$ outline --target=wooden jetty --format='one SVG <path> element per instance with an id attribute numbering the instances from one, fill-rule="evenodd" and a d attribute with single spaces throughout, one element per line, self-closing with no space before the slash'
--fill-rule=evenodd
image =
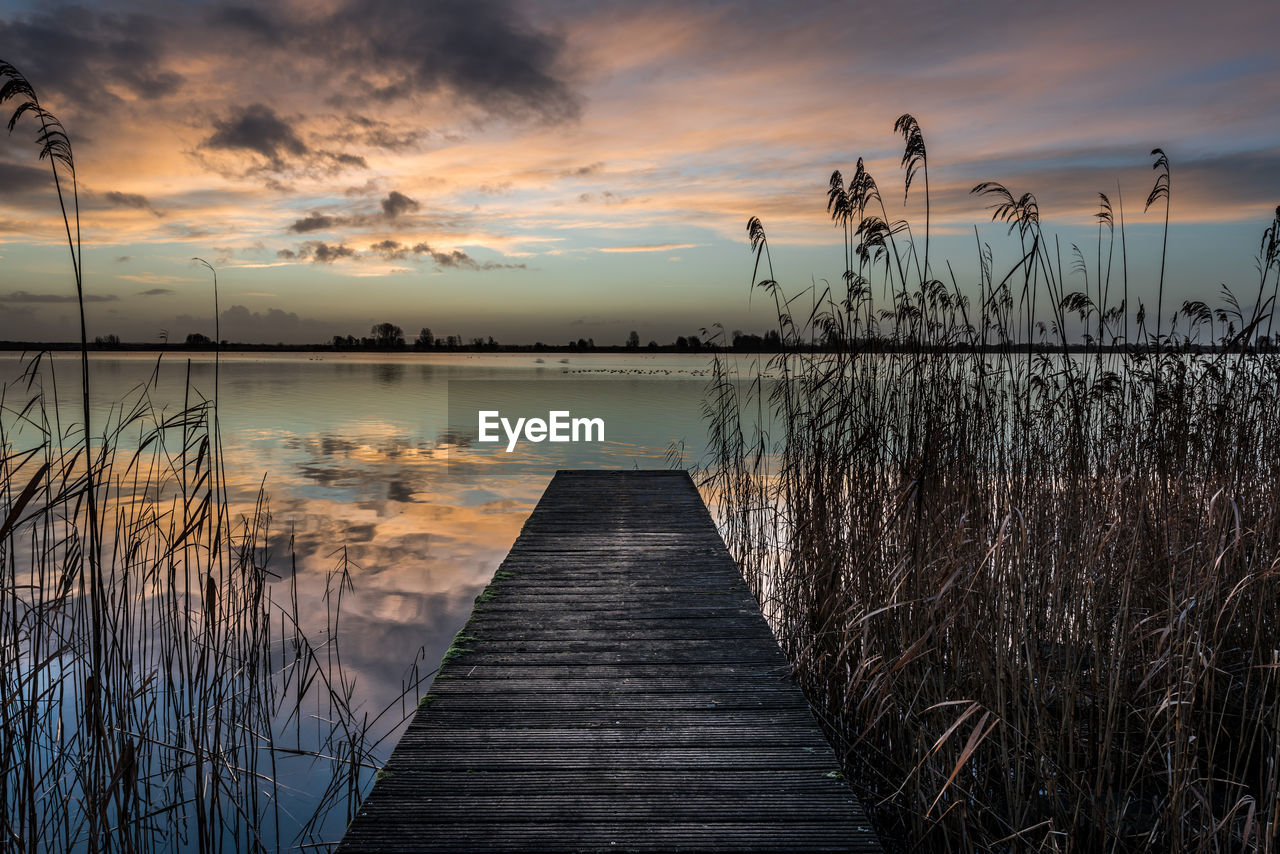
<path id="1" fill-rule="evenodd" d="M 880 847 L 788 669 L 788 665 L 686 472 L 561 471 L 555 476 L 448 654 L 428 694 L 348 830 L 338 852 L 691 851 L 880 851 Z"/>

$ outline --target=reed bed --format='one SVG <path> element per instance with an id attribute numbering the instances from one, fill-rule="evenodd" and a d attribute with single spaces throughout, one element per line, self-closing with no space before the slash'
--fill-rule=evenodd
<path id="1" fill-rule="evenodd" d="M 270 851 L 335 843 L 376 771 L 376 732 L 395 728 L 355 703 L 354 680 L 343 668 L 337 639 L 342 598 L 350 588 L 349 565 L 341 551 L 323 589 L 324 626 L 305 627 L 297 574 L 290 553 L 271 555 L 273 533 L 266 494 L 240 509 L 229 493 L 217 414 L 217 379 L 212 399 L 201 398 L 188 382 L 183 406 L 171 412 L 152 401 L 159 372 L 96 424 L 90 394 L 75 168 L 70 139 L 14 67 L 0 61 L 0 103 L 16 101 L 10 131 L 24 115 L 34 118 L 41 157 L 52 167 L 82 313 L 78 421 L 57 406 L 59 375 L 47 354 L 32 354 L 19 381 L 0 387 L 0 847 L 7 851 Z"/>
<path id="2" fill-rule="evenodd" d="M 839 288 L 787 295 L 772 275 L 767 238 L 758 218 L 747 225 L 756 263 L 751 285 L 773 297 L 783 351 L 761 363 L 717 355 L 706 408 L 712 446 L 702 481 L 726 537 L 845 766 L 846 774 L 892 851 L 1275 852 L 1280 821 L 1280 358 L 1266 348 L 1280 270 L 1280 211 L 1261 237 L 1256 298 L 1240 301 L 1224 290 L 1221 309 L 1189 300 L 1162 324 L 1164 260 L 1154 316 L 1131 306 L 1122 206 L 1101 195 L 1096 246 L 1072 249 L 1067 271 L 1057 241 L 1043 234 L 1036 200 L 989 182 L 974 188 L 1008 229 L 1019 256 L 1005 273 L 997 272 L 992 249 L 980 244 L 977 280 L 960 285 L 948 264 L 931 259 L 928 236 L 888 216 L 878 188 L 860 160 L 850 180 L 835 172 L 826 202 L 843 240 L 845 277 Z M 927 181 L 927 155 L 919 125 L 907 115 L 894 128 L 903 135 L 907 193 Z M 1148 208 L 1167 217 L 1171 186 L 1169 160 L 1158 150 Z"/>

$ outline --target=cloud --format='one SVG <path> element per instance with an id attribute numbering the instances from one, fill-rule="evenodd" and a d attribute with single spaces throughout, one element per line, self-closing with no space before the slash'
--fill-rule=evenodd
<path id="1" fill-rule="evenodd" d="M 132 260 L 133 256 L 127 255 L 123 255 L 117 256 L 113 259 L 116 263 L 126 263 Z"/>
<path id="2" fill-rule="evenodd" d="M 356 251 L 345 245 L 331 245 L 321 242 L 316 242 L 311 245 L 313 259 L 317 263 L 331 263 L 341 258 L 354 256 Z"/>
<path id="3" fill-rule="evenodd" d="M 601 192 L 598 196 L 592 193 L 586 192 L 579 194 L 578 198 L 580 202 L 588 203 L 598 200 L 607 205 L 618 204 L 624 204 L 631 200 L 627 197 L 607 190 Z"/>
<path id="4" fill-rule="evenodd" d="M 286 260 L 309 260 L 313 263 L 332 263 L 337 260 L 355 256 L 355 250 L 343 244 L 331 244 L 320 241 L 306 241 L 297 250 L 283 249 L 277 251 L 277 257 Z"/>
<path id="5" fill-rule="evenodd" d="M 303 140 L 294 126 L 271 107 L 261 102 L 242 107 L 233 107 L 225 117 L 212 119 L 213 131 L 199 145 L 200 150 L 249 156 L 255 163 L 243 172 L 245 176 L 260 175 L 265 172 L 281 174 L 334 174 L 350 168 L 367 169 L 367 161 L 361 155 L 313 147 Z M 236 173 L 234 166 L 214 161 L 206 164 L 223 173 Z"/>
<path id="6" fill-rule="evenodd" d="M 87 107 L 91 105 L 98 109 L 123 102 L 122 93 L 144 100 L 155 100 L 178 93 L 185 80 L 182 74 L 167 66 L 164 26 L 157 17 L 145 14 L 114 14 L 81 6 L 39 10 L 21 18 L 0 19 L 0 44 L 4 44 L 5 59 L 13 62 L 36 87 L 43 103 L 49 103 L 51 93 Z"/>
<path id="7" fill-rule="evenodd" d="M 280 118 L 272 108 L 260 103 L 255 103 L 232 112 L 227 118 L 213 120 L 214 132 L 204 140 L 203 146 L 216 149 L 249 151 L 260 155 L 277 170 L 284 169 L 286 156 L 301 158 L 309 153 L 309 149 L 289 124 Z"/>
<path id="8" fill-rule="evenodd" d="M 667 243 L 663 244 L 652 244 L 606 247 L 599 248 L 598 251 L 604 253 L 630 253 L 653 252 L 665 252 L 697 247 L 702 244 L 684 243 Z"/>
<path id="9" fill-rule="evenodd" d="M 578 118 L 582 101 L 560 74 L 562 39 L 529 24 L 513 4 L 504 0 L 449 0 L 415 8 L 409 15 L 400 0 L 363 0 L 344 4 L 334 14 L 303 29 L 303 41 L 317 46 L 352 70 L 348 77 L 356 92 L 354 99 L 398 100 L 426 94 L 447 94 L 488 116 L 557 122 Z"/>
<path id="10" fill-rule="evenodd" d="M 326 340 L 333 335 L 332 325 L 316 319 L 303 317 L 294 312 L 274 307 L 256 313 L 243 305 L 235 304 L 223 311 L 221 315 L 221 332 L 225 339 L 240 343 L 272 343 L 281 341 L 295 343 L 314 343 Z M 196 317 L 184 313 L 175 319 L 175 329 L 194 331 L 207 330 L 206 334 L 212 335 L 212 320 L 208 317 Z"/>
<path id="11" fill-rule="evenodd" d="M 393 189 L 380 203 L 382 213 L 358 213 L 346 215 L 332 215 L 314 211 L 307 216 L 293 222 L 287 230 L 292 233 L 310 233 L 320 231 L 329 231 L 346 227 L 366 227 L 393 221 L 404 213 L 418 211 L 421 206 L 417 201 Z"/>
<path id="12" fill-rule="evenodd" d="M 326 231 L 340 224 L 340 219 L 317 212 L 312 212 L 309 216 L 299 219 L 289 226 L 288 231 L 295 233 L 308 233 L 316 231 Z"/>
<path id="13" fill-rule="evenodd" d="M 8 162 L 0 161 L 0 186 L 5 187 L 5 202 L 9 202 L 11 195 L 34 193 L 44 194 L 52 189 L 52 175 L 47 166 L 40 168 Z"/>
<path id="14" fill-rule="evenodd" d="M 113 278 L 143 284 L 149 284 L 158 286 L 171 284 L 177 282 L 197 282 L 201 280 L 192 278 L 150 273 L 144 273 L 140 274 L 116 274 Z"/>
<path id="15" fill-rule="evenodd" d="M 246 6 L 230 5 L 209 9 L 208 18 L 210 23 L 222 26 L 256 38 L 267 45 L 275 46 L 283 43 L 288 29 L 274 21 L 267 15 L 258 9 Z"/>
<path id="16" fill-rule="evenodd" d="M 112 206 L 143 210 L 147 211 L 158 217 L 163 217 L 162 213 L 156 209 L 145 195 L 134 193 L 127 193 L 116 191 L 109 191 L 102 197 Z"/>
<path id="17" fill-rule="evenodd" d="M 399 0 L 339 0 L 317 9 L 304 6 L 258 7 L 246 3 L 162 4 L 143 1 L 118 12 L 79 6 L 12 10 L 0 22 L 0 44 L 5 45 L 5 58 L 15 63 L 39 88 L 42 98 L 51 93 L 101 114 L 104 105 L 118 106 L 135 99 L 154 101 L 201 89 L 206 58 L 230 59 L 261 87 L 273 76 L 294 80 L 316 78 L 316 92 L 347 103 L 409 101 L 438 96 L 485 117 L 555 121 L 578 117 L 582 100 L 566 80 L 563 38 L 532 23 L 511 0 L 452 0 L 409 7 Z M 420 133 L 379 127 L 370 122 L 371 143 L 390 149 L 415 144 Z M 225 120 L 227 139 L 261 143 L 257 134 L 243 140 L 233 116 Z M 221 85 L 243 77 L 223 74 Z"/>
<path id="18" fill-rule="evenodd" d="M 412 260 L 424 260 L 428 258 L 439 267 L 458 270 L 487 271 L 506 269 L 528 269 L 524 263 L 511 264 L 492 262 L 479 262 L 460 249 L 448 251 L 436 250 L 424 241 L 411 246 L 406 245 L 394 240 L 387 239 L 369 246 L 370 253 L 384 260 L 404 260 L 412 256 Z"/>
<path id="19" fill-rule="evenodd" d="M 19 290 L 0 294 L 0 302 L 13 303 L 75 303 L 79 300 L 75 294 L 55 294 L 33 293 L 23 290 Z M 84 302 L 113 302 L 119 300 L 115 294 L 98 294 L 86 293 L 84 297 Z"/>
<path id="20" fill-rule="evenodd" d="M 139 296 L 159 296 L 172 295 L 176 293 L 174 290 L 167 288 L 152 288 L 138 293 Z"/>
<path id="21" fill-rule="evenodd" d="M 390 122 L 356 114 L 348 117 L 349 125 L 331 134 L 331 140 L 346 144 L 356 142 L 371 147 L 393 152 L 400 152 L 418 147 L 431 136 L 430 132 L 419 127 L 394 126 Z"/>
<path id="22" fill-rule="evenodd" d="M 389 219 L 393 219 L 406 212 L 416 211 L 421 207 L 418 202 L 397 191 L 391 191 L 386 199 L 381 200 L 381 206 L 385 216 Z"/>
<path id="23" fill-rule="evenodd" d="M 387 260 L 401 260 L 407 257 L 411 251 L 410 248 L 399 242 L 391 239 L 386 239 L 370 246 L 369 251 Z"/>

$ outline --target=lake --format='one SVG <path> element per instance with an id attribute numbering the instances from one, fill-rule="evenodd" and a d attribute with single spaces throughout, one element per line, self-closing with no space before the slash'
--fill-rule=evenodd
<path id="1" fill-rule="evenodd" d="M 220 359 L 218 402 L 231 504 L 239 512 L 249 513 L 261 484 L 269 495 L 274 559 L 287 568 L 291 539 L 307 631 L 324 631 L 324 583 L 345 549 L 355 589 L 343 597 L 340 641 L 343 666 L 356 680 L 356 697 L 371 717 L 390 704 L 397 709 L 383 721 L 399 722 L 426 689 L 430 674 L 469 615 L 475 597 L 489 581 L 554 472 L 560 468 L 663 468 L 700 461 L 706 446 L 702 409 L 711 361 L 708 355 L 638 354 L 460 354 L 230 353 Z M 155 375 L 149 394 L 159 410 L 181 410 L 186 394 L 214 398 L 213 354 L 176 352 L 164 354 L 94 354 L 89 361 L 95 431 Z M 604 421 L 604 440 L 577 443 L 521 440 L 508 453 L 505 434 L 498 443 L 480 443 L 477 412 L 498 412 L 511 423 L 560 411 Z M 42 369 L 46 392 L 57 397 L 63 426 L 79 420 L 79 354 L 58 354 Z M 24 398 L 21 354 L 0 353 L 0 380 L 6 383 L 6 406 Z M 423 682 L 399 703 L 415 660 Z M 393 732 L 380 749 L 384 760 L 396 740 Z M 10 432 L 9 440 L 21 449 L 24 435 Z"/>

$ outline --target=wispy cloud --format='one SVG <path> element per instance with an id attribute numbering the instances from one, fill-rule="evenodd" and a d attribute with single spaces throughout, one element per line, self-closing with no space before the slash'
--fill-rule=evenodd
<path id="1" fill-rule="evenodd" d="M 146 211 L 157 217 L 163 217 L 163 213 L 157 210 L 145 195 L 138 193 L 128 193 L 117 191 L 109 191 L 102 196 L 106 202 L 112 206 L 128 208 Z"/>
<path id="2" fill-rule="evenodd" d="M 73 294 L 34 293 L 23 290 L 18 290 L 0 294 L 0 303 L 45 304 L 77 303 L 77 296 Z M 119 300 L 115 294 L 103 294 L 85 293 L 84 302 L 113 302 Z"/>
<path id="3" fill-rule="evenodd" d="M 115 274 L 112 278 L 144 284 L 150 284 L 165 285 L 177 282 L 196 282 L 200 280 L 194 278 L 170 275 L 145 273 L 143 274 Z"/>
<path id="4" fill-rule="evenodd" d="M 631 253 L 654 252 L 666 252 L 698 247 L 703 244 L 685 243 L 665 243 L 661 244 L 651 244 L 605 247 L 598 248 L 598 252 L 609 253 Z"/>

